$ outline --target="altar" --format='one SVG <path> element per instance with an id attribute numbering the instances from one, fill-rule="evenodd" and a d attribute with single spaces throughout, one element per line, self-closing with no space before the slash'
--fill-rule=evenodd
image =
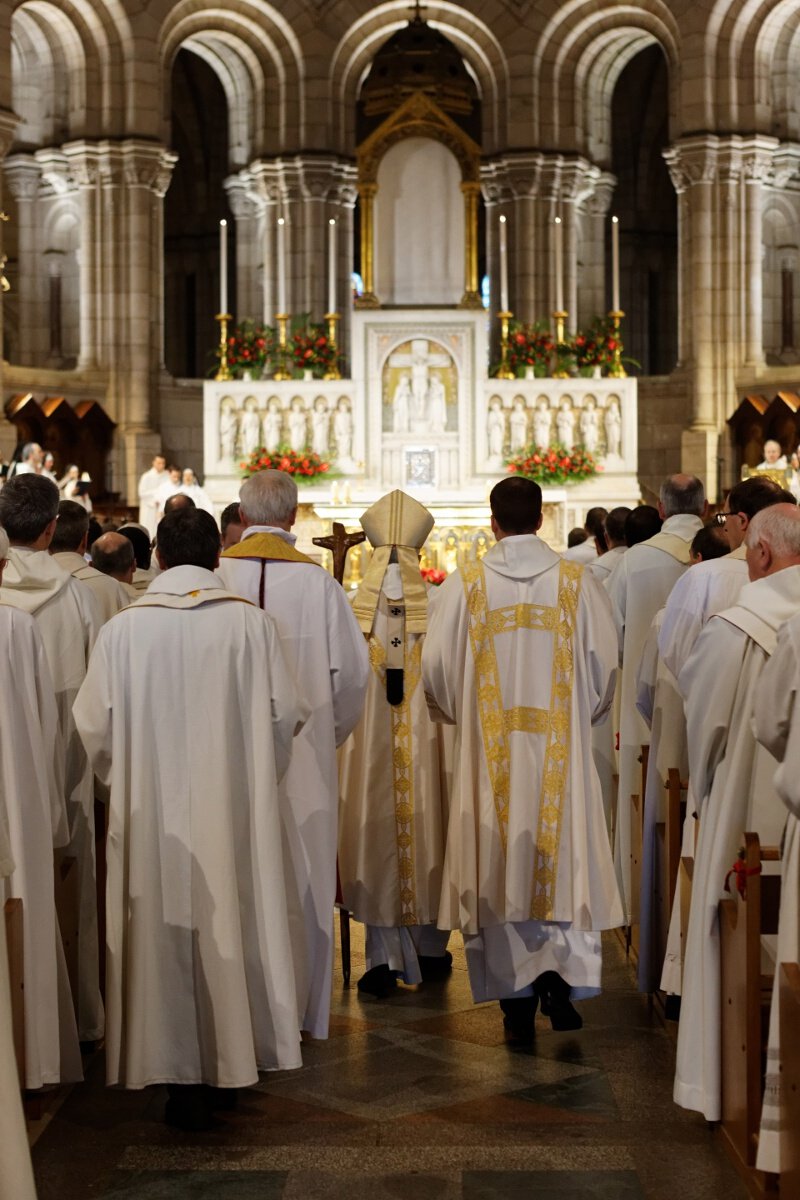
<path id="1" fill-rule="evenodd" d="M 333 519 L 355 526 L 362 511 L 388 490 L 402 487 L 430 509 L 436 523 L 426 550 L 430 564 L 449 571 L 466 556 L 482 553 L 490 542 L 488 492 L 507 473 L 506 458 L 528 446 L 581 445 L 597 458 L 598 474 L 582 483 L 544 489 L 545 515 L 542 536 L 557 549 L 564 549 L 569 528 L 581 524 L 590 506 L 636 505 L 640 497 L 637 479 L 637 399 L 635 378 L 550 378 L 496 379 L 489 374 L 488 313 L 451 308 L 361 310 L 352 314 L 350 376 L 339 380 L 212 380 L 204 385 L 204 484 L 218 510 L 237 497 L 242 465 L 258 448 L 311 450 L 330 462 L 334 477 L 299 489 L 305 517 L 299 536 L 304 546 Z"/>

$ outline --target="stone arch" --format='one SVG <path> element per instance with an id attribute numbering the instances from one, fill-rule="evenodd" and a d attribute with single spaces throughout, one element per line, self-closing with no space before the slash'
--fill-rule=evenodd
<path id="1" fill-rule="evenodd" d="M 800 13 L 799 0 L 779 0 L 776 4 L 766 5 L 760 0 L 718 0 L 708 17 L 704 35 L 702 68 L 706 80 L 703 119 L 707 128 L 718 126 L 732 130 L 768 132 L 784 136 L 788 121 L 788 98 L 791 82 L 787 75 L 791 53 L 795 52 Z"/>
<path id="2" fill-rule="evenodd" d="M 589 0 L 572 0 L 555 8 L 537 41 L 533 57 L 533 103 L 532 142 L 607 160 L 610 143 L 610 100 L 619 75 L 630 60 L 646 46 L 657 42 L 667 59 L 670 82 L 670 126 L 673 139 L 678 133 L 678 96 L 680 84 L 680 34 L 676 20 L 663 0 L 651 0 L 647 3 L 623 3 L 600 9 Z"/>
<path id="3" fill-rule="evenodd" d="M 302 52 L 296 34 L 279 9 L 261 0 L 238 0 L 235 6 L 192 0 L 181 0 L 176 4 L 161 4 L 164 14 L 159 34 L 163 140 L 169 141 L 170 111 L 169 77 L 177 52 L 183 48 L 199 55 L 215 71 L 227 96 L 232 169 L 236 169 L 263 154 L 278 154 L 294 143 L 302 144 L 305 132 L 304 69 Z"/>
<path id="4" fill-rule="evenodd" d="M 483 125 L 482 147 L 485 154 L 495 152 L 504 140 L 507 123 L 507 98 L 510 86 L 508 65 L 502 47 L 488 25 L 466 10 L 447 0 L 436 0 L 426 6 L 426 21 L 447 37 L 458 49 L 477 86 L 482 103 Z M 371 9 L 349 27 L 332 54 L 330 73 L 330 93 L 333 110 L 332 129 L 334 146 L 342 152 L 352 153 L 355 146 L 355 108 L 360 87 L 379 48 L 394 32 L 407 24 L 409 8 L 405 0 L 389 0 Z"/>
<path id="5" fill-rule="evenodd" d="M 800 278 L 800 193 L 771 191 L 766 194 L 762 216 L 763 242 L 762 295 L 762 341 L 767 358 L 784 362 L 797 361 L 797 348 L 794 333 L 786 340 L 783 335 L 783 271 L 790 270 L 792 278 L 792 308 L 797 282 Z M 792 323 L 795 329 L 798 323 L 794 319 Z"/>
<path id="6" fill-rule="evenodd" d="M 12 16 L 13 103 L 24 119 L 16 132 L 18 143 L 45 145 L 81 137 L 122 136 L 132 119 L 132 96 L 129 77 L 129 63 L 124 48 L 132 41 L 129 21 L 119 0 L 24 0 Z M 37 82 L 34 88 L 27 86 L 32 76 Z M 48 97 L 54 104 L 48 112 Z"/>

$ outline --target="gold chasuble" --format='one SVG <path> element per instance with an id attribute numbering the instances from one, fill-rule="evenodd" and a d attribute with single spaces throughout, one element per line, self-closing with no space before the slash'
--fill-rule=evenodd
<path id="1" fill-rule="evenodd" d="M 507 850 L 510 783 L 509 735 L 515 731 L 547 736 L 539 800 L 531 915 L 532 919 L 553 920 L 554 895 L 570 746 L 574 630 L 583 566 L 563 559 L 560 566 L 557 605 L 521 603 L 493 609 L 488 608 L 484 570 L 480 561 L 468 564 L 462 573 L 469 614 L 469 632 L 477 682 L 478 704 L 484 746 L 503 851 Z M 494 637 L 506 635 L 522 628 L 550 632 L 555 637 L 549 708 L 522 706 L 504 708 Z"/>

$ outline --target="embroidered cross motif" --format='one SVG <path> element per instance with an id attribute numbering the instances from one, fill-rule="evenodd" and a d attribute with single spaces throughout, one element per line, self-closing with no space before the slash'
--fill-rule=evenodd
<path id="1" fill-rule="evenodd" d="M 402 607 L 390 607 L 390 615 L 394 617 L 398 617 L 402 616 L 404 611 Z"/>
<path id="2" fill-rule="evenodd" d="M 394 637 L 391 642 L 391 645 L 396 648 L 401 645 L 401 639 L 398 637 Z"/>

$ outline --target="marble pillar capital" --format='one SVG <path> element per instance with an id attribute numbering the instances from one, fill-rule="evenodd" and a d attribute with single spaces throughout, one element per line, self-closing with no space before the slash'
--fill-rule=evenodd
<path id="1" fill-rule="evenodd" d="M 6 185 L 13 198 L 18 202 L 30 202 L 36 198 L 40 186 L 42 175 L 41 168 L 34 155 L 21 153 L 12 155 L 6 158 L 3 164 L 3 172 Z"/>
<path id="2" fill-rule="evenodd" d="M 263 197 L 259 195 L 254 187 L 252 178 L 249 171 L 242 171 L 225 179 L 223 184 L 229 205 L 237 221 L 251 219 L 264 209 Z"/>
<path id="3" fill-rule="evenodd" d="M 19 116 L 10 110 L 0 109 L 0 159 L 5 158 L 13 144 L 16 128 L 20 120 Z"/>

